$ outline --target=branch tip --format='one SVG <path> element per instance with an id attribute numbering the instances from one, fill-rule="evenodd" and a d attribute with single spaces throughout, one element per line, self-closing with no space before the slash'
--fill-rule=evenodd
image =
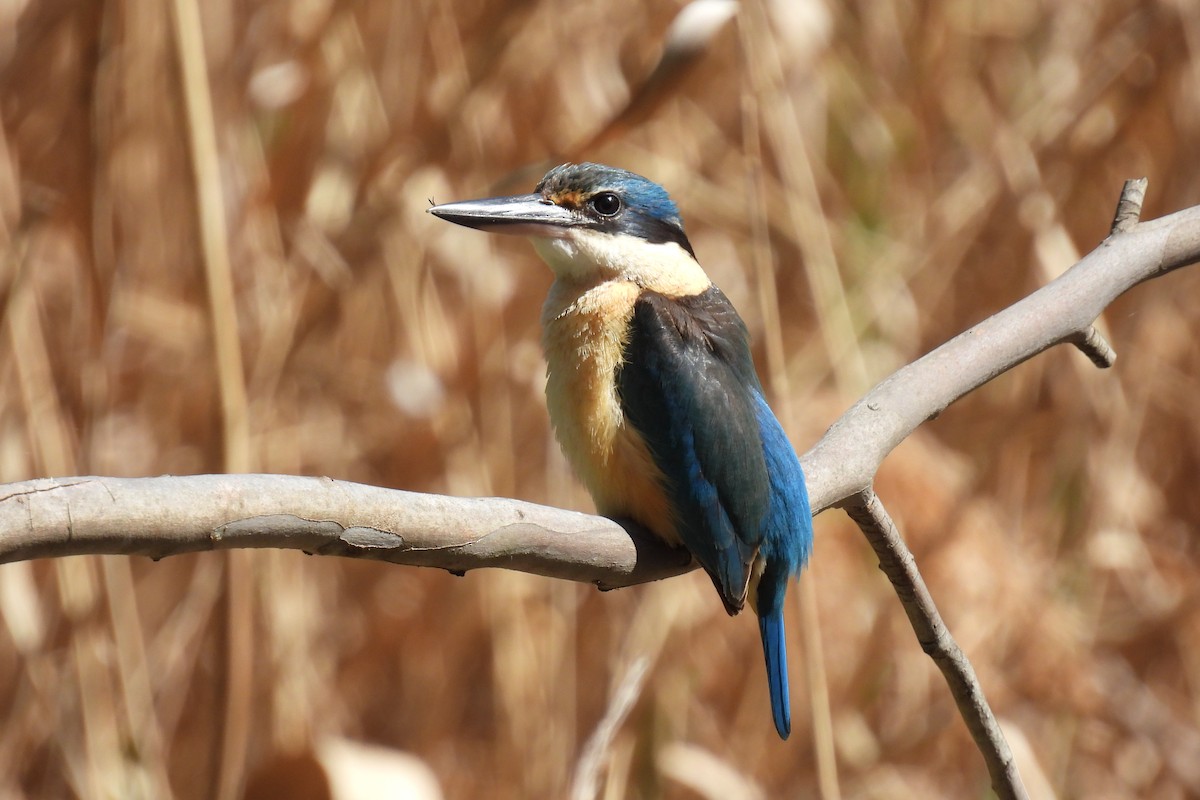
<path id="1" fill-rule="evenodd" d="M 1110 235 L 1126 232 L 1130 230 L 1139 222 L 1148 181 L 1146 177 L 1127 180 L 1124 184 L 1110 231 Z"/>
<path id="2" fill-rule="evenodd" d="M 1089 358 L 1095 366 L 1101 369 L 1109 368 L 1113 366 L 1117 357 L 1115 351 L 1095 326 L 1089 326 L 1087 330 L 1075 333 L 1067 340 Z"/>

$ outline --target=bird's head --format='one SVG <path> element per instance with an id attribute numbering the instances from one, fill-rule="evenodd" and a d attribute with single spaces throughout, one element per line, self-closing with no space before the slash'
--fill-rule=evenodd
<path id="1" fill-rule="evenodd" d="M 584 284 L 609 279 L 629 280 L 645 288 L 676 295 L 700 293 L 710 282 L 696 261 L 677 209 L 664 189 L 648 179 L 622 169 L 590 163 L 561 165 L 548 171 L 532 194 L 483 199 L 434 206 L 427 210 L 442 219 L 483 231 L 523 235 L 532 240 L 539 255 L 547 262 L 559 280 Z"/>

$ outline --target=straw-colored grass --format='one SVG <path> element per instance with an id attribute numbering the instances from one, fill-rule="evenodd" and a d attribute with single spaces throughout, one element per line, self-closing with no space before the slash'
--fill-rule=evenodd
<path id="1" fill-rule="evenodd" d="M 147 475 L 236 469 L 322 475 L 423 491 L 508 496 L 589 510 L 547 428 L 536 318 L 550 277 L 527 245 L 451 227 L 423 213 L 427 203 L 530 189 L 546 166 L 567 155 L 621 165 L 666 183 L 679 203 L 701 261 L 744 313 L 773 402 L 800 450 L 875 380 L 1056 275 L 1104 236 L 1123 179 L 1148 175 L 1147 217 L 1200 202 L 1200 17 L 1186 2 L 748 2 L 689 72 L 619 131 L 578 153 L 637 92 L 681 3 L 441 2 L 74 2 L 0 3 L 0 481 L 69 474 Z M 408 751 L 430 766 L 447 797 L 566 797 L 585 746 L 632 663 L 649 659 L 644 692 L 614 733 L 599 780 L 603 797 L 816 796 L 818 779 L 797 607 L 791 613 L 794 734 L 785 744 L 772 731 L 756 625 L 726 616 L 703 573 L 613 593 L 508 572 L 445 574 L 274 551 L 147 560 L 91 557 L 0 568 L 0 797 L 237 797 L 249 775 L 254 796 L 305 796 L 282 788 L 332 736 Z M 889 456 L 876 485 L 914 549 L 942 613 L 973 662 L 1037 797 L 1172 798 L 1200 795 L 1200 347 L 1200 272 L 1186 269 L 1122 297 L 1104 320 L 1120 360 L 1106 373 L 1065 348 L 1042 355 L 956 405 Z M 859 535 L 837 511 L 820 517 L 812 569 L 840 790 L 845 798 L 983 797 L 988 777 L 947 692 Z M 206 77 L 208 111 L 185 93 Z"/>

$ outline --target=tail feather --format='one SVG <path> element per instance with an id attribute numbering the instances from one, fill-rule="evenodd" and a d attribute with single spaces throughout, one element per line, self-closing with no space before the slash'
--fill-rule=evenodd
<path id="1" fill-rule="evenodd" d="M 772 712 L 775 726 L 780 737 L 786 741 L 790 733 L 791 724 L 790 715 L 790 703 L 784 621 L 782 608 L 759 617 L 759 623 L 764 652 Z"/>

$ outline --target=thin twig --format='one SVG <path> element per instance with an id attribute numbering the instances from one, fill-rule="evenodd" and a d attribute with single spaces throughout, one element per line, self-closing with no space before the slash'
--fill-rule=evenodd
<path id="1" fill-rule="evenodd" d="M 1128 232 L 1140 221 L 1145 194 L 1149 180 L 1145 177 L 1125 181 L 1118 203 L 1110 231 L 1110 235 Z"/>
<path id="2" fill-rule="evenodd" d="M 1123 186 L 1110 230 L 1110 237 L 1131 231 L 1140 220 L 1148 179 L 1144 177 L 1125 181 Z M 1094 325 L 1085 330 L 1077 332 L 1066 340 L 1074 345 L 1100 369 L 1112 367 L 1116 359 L 1116 352 Z"/>
<path id="3" fill-rule="evenodd" d="M 1103 369 L 1112 367 L 1116 360 L 1116 352 L 1095 326 L 1089 326 L 1087 330 L 1074 335 L 1067 340 L 1083 353 L 1099 368 Z"/>
<path id="4" fill-rule="evenodd" d="M 942 672 L 963 718 L 987 765 L 993 789 L 1002 800 L 1023 800 L 1027 795 L 1005 737 L 988 704 L 972 666 L 945 625 L 915 563 L 895 524 L 873 491 L 868 488 L 846 501 L 842 507 L 860 528 L 878 556 L 881 570 L 888 576 L 903 606 L 921 646 Z"/>
<path id="5" fill-rule="evenodd" d="M 644 656 L 635 660 L 628 669 L 611 697 L 608 708 L 585 745 L 576 767 L 570 797 L 574 800 L 593 800 L 597 795 L 600 775 L 605 759 L 617 731 L 640 695 L 649 666 L 648 659 Z"/>

